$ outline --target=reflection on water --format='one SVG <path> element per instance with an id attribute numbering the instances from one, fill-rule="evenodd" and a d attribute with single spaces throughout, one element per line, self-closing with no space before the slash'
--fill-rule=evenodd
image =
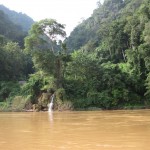
<path id="1" fill-rule="evenodd" d="M 72 112 L 46 112 L 12 113 L 0 113 L 0 149 L 3 150 L 52 150 L 50 149 L 59 150 L 149 150 L 150 124 L 150 110 L 139 110 L 129 111 L 104 111 Z"/>
<path id="2" fill-rule="evenodd" d="M 50 123 L 53 123 L 53 111 L 48 111 L 49 119 Z"/>

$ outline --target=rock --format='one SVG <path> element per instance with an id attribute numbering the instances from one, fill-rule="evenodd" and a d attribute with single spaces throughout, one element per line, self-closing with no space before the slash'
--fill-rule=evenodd
<path id="1" fill-rule="evenodd" d="M 51 95 L 50 93 L 44 93 L 46 92 L 42 93 L 38 100 L 38 104 L 37 108 L 40 112 L 40 110 L 45 110 L 43 111 L 48 110 L 48 104 L 50 103 L 50 99 Z"/>

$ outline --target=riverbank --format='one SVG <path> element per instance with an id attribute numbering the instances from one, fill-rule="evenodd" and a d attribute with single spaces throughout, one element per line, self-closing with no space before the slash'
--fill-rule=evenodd
<path id="1" fill-rule="evenodd" d="M 112 110 L 135 110 L 146 109 L 150 109 L 150 106 L 142 106 L 144 105 L 139 106 L 135 105 L 136 106 L 125 106 L 120 108 L 114 109 L 106 109 L 95 107 L 81 108 L 77 108 L 71 109 L 73 108 L 69 109 L 62 109 L 64 108 L 60 109 L 55 109 L 52 111 L 97 111 Z M 0 112 L 37 112 L 39 111 L 31 108 L 32 109 L 29 109 L 16 107 L 15 109 L 14 107 L 4 104 L 2 106 L 2 103 L 0 103 Z M 44 111 L 48 111 L 48 109 L 44 109 L 46 110 L 41 110 Z"/>

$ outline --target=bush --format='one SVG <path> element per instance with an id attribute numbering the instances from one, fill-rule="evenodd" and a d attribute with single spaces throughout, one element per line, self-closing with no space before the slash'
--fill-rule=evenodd
<path id="1" fill-rule="evenodd" d="M 48 74 L 44 74 L 44 73 L 40 71 L 36 73 L 31 75 L 29 79 L 26 84 L 24 84 L 21 91 L 22 91 L 22 95 L 26 96 L 30 95 L 32 100 L 32 103 L 37 103 L 37 97 L 40 95 L 41 91 L 47 91 L 52 88 L 55 88 L 55 84 L 54 84 L 55 82 L 53 77 L 49 76 L 46 75 Z"/>
<path id="2" fill-rule="evenodd" d="M 68 101 L 66 100 L 64 101 L 55 107 L 55 109 L 62 110 L 73 110 L 74 109 L 73 104 L 71 101 Z"/>
<path id="3" fill-rule="evenodd" d="M 30 97 L 29 97 L 15 96 L 11 104 L 10 110 L 11 109 L 13 111 L 24 111 L 22 110 L 26 109 L 26 107 L 30 102 L 31 101 Z"/>
<path id="4" fill-rule="evenodd" d="M 20 94 L 20 86 L 18 82 L 14 81 L 1 81 L 0 84 L 0 101 L 6 101 L 7 97 L 8 98 L 11 100 L 15 95 Z"/>
<path id="5" fill-rule="evenodd" d="M 66 96 L 66 94 L 65 89 L 61 88 L 59 88 L 58 90 L 57 88 L 56 95 L 56 99 L 59 100 L 63 101 Z"/>

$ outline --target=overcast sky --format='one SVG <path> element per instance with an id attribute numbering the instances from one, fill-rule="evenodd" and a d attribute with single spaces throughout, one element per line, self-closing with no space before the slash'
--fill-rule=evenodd
<path id="1" fill-rule="evenodd" d="M 66 29 L 65 29 L 68 35 L 73 29 L 76 25 L 78 25 L 81 20 L 90 17 L 93 11 L 93 10 L 97 8 L 97 2 L 99 1 L 103 2 L 103 0 L 0 0 L 0 4 L 2 4 L 12 10 L 16 10 L 15 11 L 24 13 L 31 17 L 34 21 L 38 21 L 43 19 L 48 18 L 56 19 L 56 21 L 62 24 L 64 24 L 66 25 Z"/>

